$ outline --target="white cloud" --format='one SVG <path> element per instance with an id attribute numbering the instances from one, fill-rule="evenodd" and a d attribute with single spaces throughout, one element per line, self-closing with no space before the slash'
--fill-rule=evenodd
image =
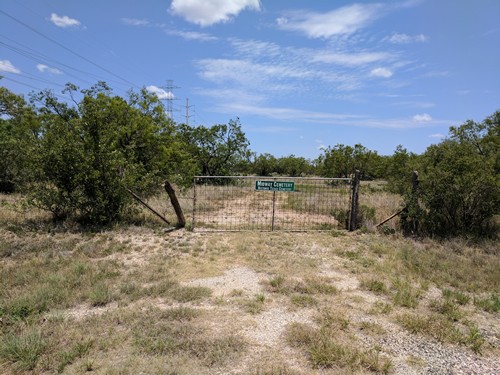
<path id="1" fill-rule="evenodd" d="M 233 17 L 237 16 L 241 11 L 247 8 L 249 9 L 260 10 L 260 4 L 259 0 L 173 0 L 170 7 L 171 12 L 184 18 L 189 22 L 203 26 L 201 27 L 208 26 L 218 23 L 228 21 Z"/>
<path id="2" fill-rule="evenodd" d="M 200 76 L 207 80 L 218 83 L 229 82 L 229 83 L 242 85 L 248 88 L 262 89 L 265 87 L 266 92 L 278 90 L 288 90 L 293 89 L 292 80 L 310 79 L 318 76 L 317 72 L 306 67 L 300 67 L 293 64 L 287 65 L 276 63 L 257 63 L 250 60 L 242 59 L 204 59 L 197 62 L 201 69 Z"/>
<path id="3" fill-rule="evenodd" d="M 386 68 L 374 68 L 370 73 L 371 76 L 385 78 L 389 78 L 393 75 L 392 71 Z"/>
<path id="4" fill-rule="evenodd" d="M 167 34 L 181 37 L 187 40 L 209 41 L 213 41 L 218 40 L 218 38 L 209 34 L 191 31 L 166 30 Z"/>
<path id="5" fill-rule="evenodd" d="M 312 111 L 283 107 L 266 107 L 262 105 L 253 105 L 241 102 L 231 102 L 219 107 L 219 110 L 226 111 L 230 113 L 247 113 L 277 120 L 294 120 L 308 122 L 314 122 L 327 123 L 362 118 L 363 116 Z"/>
<path id="6" fill-rule="evenodd" d="M 352 66 L 363 65 L 383 60 L 390 58 L 390 54 L 381 52 L 377 53 L 336 53 L 322 52 L 313 57 L 313 61 L 317 62 L 330 63 L 341 65 Z"/>
<path id="7" fill-rule="evenodd" d="M 144 19 L 143 19 L 124 18 L 121 19 L 124 24 L 131 26 L 147 26 L 151 23 L 148 20 Z"/>
<path id="8" fill-rule="evenodd" d="M 431 116 L 429 114 L 425 113 L 421 114 L 418 114 L 414 116 L 412 118 L 414 122 L 421 123 L 426 122 L 430 122 L 433 120 Z"/>
<path id="9" fill-rule="evenodd" d="M 42 73 L 46 73 L 45 72 L 52 74 L 59 74 L 57 75 L 63 74 L 63 72 L 56 68 L 53 68 L 48 66 L 44 64 L 39 64 L 35 67 Z"/>
<path id="10" fill-rule="evenodd" d="M 418 43 L 422 43 L 427 41 L 428 40 L 427 36 L 423 34 L 413 35 L 414 36 L 400 33 L 395 33 L 397 34 L 394 34 L 390 37 L 386 38 L 388 41 L 394 44 L 401 44 Z"/>
<path id="11" fill-rule="evenodd" d="M 446 135 L 439 133 L 435 133 L 437 134 L 433 134 L 428 137 L 433 138 L 441 139 L 446 137 Z"/>
<path id="12" fill-rule="evenodd" d="M 282 107 L 267 107 L 263 105 L 253 105 L 239 101 L 221 103 L 215 110 L 224 113 L 232 114 L 236 113 L 241 114 L 251 114 L 275 120 L 290 120 L 311 123 L 329 125 L 390 129 L 407 129 L 425 126 L 450 126 L 457 122 L 449 120 L 434 120 L 430 116 L 425 114 L 420 116 L 428 116 L 424 122 L 418 122 L 410 118 L 375 118 L 369 116 L 312 111 L 294 108 Z"/>
<path id="13" fill-rule="evenodd" d="M 160 99 L 174 99 L 174 95 L 172 92 L 168 92 L 161 88 L 153 85 L 149 85 L 151 86 L 146 87 L 146 90 L 154 94 Z"/>
<path id="14" fill-rule="evenodd" d="M 370 23 L 379 16 L 379 11 L 383 6 L 380 4 L 355 4 L 343 7 L 325 13 L 303 12 L 295 12 L 286 17 L 281 17 L 276 20 L 278 27 L 285 30 L 299 31 L 312 38 L 329 38 L 333 36 L 351 34 L 364 27 Z"/>
<path id="15" fill-rule="evenodd" d="M 8 60 L 0 60 L 0 71 L 9 73 L 20 74 L 21 72 L 21 70 L 16 67 Z"/>
<path id="16" fill-rule="evenodd" d="M 74 19 L 67 16 L 60 16 L 55 13 L 51 13 L 50 21 L 56 25 L 56 26 L 64 28 L 69 27 L 76 27 L 81 25 L 80 21 Z"/>

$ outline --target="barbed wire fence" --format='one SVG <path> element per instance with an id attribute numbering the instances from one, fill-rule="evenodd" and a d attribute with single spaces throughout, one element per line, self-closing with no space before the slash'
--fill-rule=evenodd
<path id="1" fill-rule="evenodd" d="M 348 178 L 256 177 L 228 176 L 197 176 L 194 181 L 192 223 L 193 229 L 200 231 L 218 230 L 223 231 L 242 231 L 246 230 L 269 231 L 281 230 L 290 231 L 300 231 L 342 229 L 348 229 L 351 210 L 351 187 L 352 179 Z"/>

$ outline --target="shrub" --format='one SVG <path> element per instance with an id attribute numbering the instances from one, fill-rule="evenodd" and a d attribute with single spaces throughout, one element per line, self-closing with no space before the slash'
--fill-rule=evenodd
<path id="1" fill-rule="evenodd" d="M 482 236 L 487 235 L 496 236 L 496 229 L 492 221 L 493 217 L 499 214 L 500 200 L 500 185 L 498 179 L 500 168 L 498 157 L 500 114 L 500 110 L 481 123 L 468 122 L 457 128 L 450 128 L 451 137 L 436 145 L 431 145 L 421 157 L 419 165 L 420 185 L 418 189 L 406 195 L 405 202 L 407 209 L 405 218 L 413 218 L 413 222 L 419 222 L 421 232 L 444 237 L 462 235 Z"/>

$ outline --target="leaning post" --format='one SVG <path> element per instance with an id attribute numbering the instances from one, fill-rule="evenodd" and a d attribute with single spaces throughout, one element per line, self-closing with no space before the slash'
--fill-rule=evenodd
<path id="1" fill-rule="evenodd" d="M 175 193 L 175 191 L 173 187 L 167 179 L 164 183 L 164 187 L 166 191 L 169 196 L 171 203 L 175 211 L 178 221 L 177 227 L 181 228 L 185 227 L 186 222 L 185 219 L 182 209 Z"/>

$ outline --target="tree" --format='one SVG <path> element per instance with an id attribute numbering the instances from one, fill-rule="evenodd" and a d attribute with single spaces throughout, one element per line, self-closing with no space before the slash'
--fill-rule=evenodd
<path id="1" fill-rule="evenodd" d="M 23 97 L 10 92 L 7 88 L 0 87 L 0 191 L 10 193 L 22 189 L 25 185 L 29 177 L 30 170 L 27 164 L 28 156 L 33 150 L 34 143 L 39 137 L 39 123 L 33 108 L 27 104 Z"/>
<path id="2" fill-rule="evenodd" d="M 408 192 L 411 188 L 412 173 L 416 167 L 415 164 L 418 156 L 408 151 L 402 145 L 398 145 L 395 150 L 393 155 L 388 158 L 385 176 L 388 182 L 387 187 L 389 191 L 402 195 Z"/>
<path id="3" fill-rule="evenodd" d="M 310 174 L 312 167 L 309 161 L 302 157 L 298 157 L 292 154 L 292 155 L 282 157 L 277 160 L 277 172 L 281 175 L 293 177 L 297 177 L 306 175 Z"/>
<path id="4" fill-rule="evenodd" d="M 492 218 L 500 213 L 500 183 L 498 171 L 499 127 L 499 111 L 491 116 L 481 123 L 469 121 L 459 127 L 450 128 L 450 137 L 439 144 L 428 147 L 419 162 L 420 186 L 417 195 L 422 207 L 422 220 L 423 228 L 427 233 L 442 236 L 467 235 L 493 235 Z M 406 200 L 413 197 L 409 195 Z"/>
<path id="5" fill-rule="evenodd" d="M 272 155 L 268 153 L 258 155 L 253 162 L 252 167 L 252 173 L 258 176 L 271 176 L 272 174 L 277 172 L 277 166 L 278 160 Z"/>
<path id="6" fill-rule="evenodd" d="M 32 203 L 49 210 L 58 218 L 63 218 L 69 215 L 76 216 L 85 221 L 96 224 L 107 223 L 118 219 L 132 203 L 127 189 L 130 188 L 144 196 L 148 196 L 157 190 L 160 183 L 168 173 L 166 162 L 166 146 L 162 140 L 173 130 L 170 121 L 166 118 L 164 108 L 159 100 L 144 89 L 137 93 L 129 94 L 129 102 L 118 96 L 113 96 L 110 88 L 103 81 L 87 90 L 81 90 L 82 98 L 78 102 L 74 97 L 79 94 L 75 85 L 67 85 L 66 91 L 73 99 L 74 105 L 59 101 L 50 91 L 45 91 L 33 96 L 33 102 L 38 104 L 38 112 L 44 135 L 39 139 L 39 152 L 30 159 L 37 173 L 32 185 Z"/>
<path id="7" fill-rule="evenodd" d="M 203 126 L 193 127 L 183 124 L 178 127 L 178 133 L 180 138 L 186 146 L 188 151 L 197 164 L 197 173 L 206 176 L 222 176 L 237 173 L 243 163 L 246 163 L 250 157 L 249 142 L 241 129 L 239 119 L 234 120 L 230 120 L 228 124 L 219 124 L 208 127 Z"/>
<path id="8" fill-rule="evenodd" d="M 330 146 L 323 150 L 324 154 L 319 157 L 318 163 L 319 163 L 322 176 L 327 177 L 346 178 L 354 174 L 356 170 L 360 171 L 362 179 L 372 178 L 377 169 L 375 164 L 378 159 L 377 153 L 368 149 L 361 144 L 357 144 L 353 147 L 341 144 L 338 144 L 332 148 Z"/>

